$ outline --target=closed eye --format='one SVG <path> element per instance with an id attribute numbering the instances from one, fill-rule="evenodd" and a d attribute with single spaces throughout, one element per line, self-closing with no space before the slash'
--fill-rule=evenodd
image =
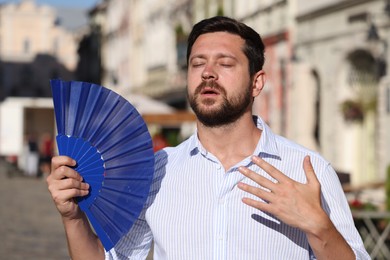
<path id="1" fill-rule="evenodd" d="M 236 64 L 235 59 L 229 56 L 223 56 L 218 59 L 218 63 L 220 66 L 229 68 L 234 66 Z"/>
<path id="2" fill-rule="evenodd" d="M 197 68 L 195 67 L 200 67 L 204 65 L 204 63 L 195 63 L 191 64 L 191 66 Z"/>

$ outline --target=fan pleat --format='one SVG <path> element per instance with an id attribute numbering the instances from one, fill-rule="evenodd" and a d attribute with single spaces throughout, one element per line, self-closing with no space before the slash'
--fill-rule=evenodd
<path id="1" fill-rule="evenodd" d="M 136 154 L 127 154 L 121 157 L 120 156 L 120 160 L 115 160 L 105 161 L 106 169 L 119 168 L 128 166 L 131 167 L 144 164 L 147 165 L 147 162 L 151 163 L 150 162 L 151 158 L 147 155 L 149 155 L 148 151 L 141 151 Z"/>
<path id="2" fill-rule="evenodd" d="M 128 208 L 123 206 L 123 205 L 127 205 L 126 203 L 122 204 L 114 203 L 106 198 L 105 197 L 101 197 L 101 200 L 108 204 L 114 204 L 114 206 L 122 210 L 122 211 L 127 213 L 130 217 L 132 221 L 134 221 L 138 218 L 136 217 L 138 216 L 134 215 L 134 212 L 130 211 Z"/>
<path id="3" fill-rule="evenodd" d="M 111 220 L 113 216 L 108 213 L 110 209 L 104 208 L 102 209 L 95 204 L 93 204 L 89 209 L 91 213 L 92 214 L 88 217 L 93 219 L 97 219 L 100 221 L 96 224 L 99 226 L 103 229 L 104 233 L 100 234 L 99 238 L 100 237 L 103 236 L 107 240 L 113 244 L 120 239 L 122 233 L 123 233 L 119 227 L 111 222 Z"/>
<path id="4" fill-rule="evenodd" d="M 126 199 L 124 200 L 126 201 L 130 201 L 133 203 L 138 199 L 142 199 L 143 197 L 142 190 L 143 192 L 142 182 L 137 182 L 138 186 L 135 187 L 131 186 L 125 184 L 120 186 L 121 185 L 114 184 L 118 181 L 114 179 L 112 180 L 106 180 L 104 181 L 104 185 L 102 189 L 102 193 L 103 192 L 111 193 L 109 197 L 112 198 L 118 197 L 118 201 L 121 197 L 120 194 L 124 193 L 128 194 L 131 199 L 132 200 Z"/>
<path id="5" fill-rule="evenodd" d="M 60 155 L 66 155 L 74 159 L 77 163 L 74 168 L 90 186 L 90 193 L 86 196 L 77 198 L 80 209 L 84 211 L 106 250 L 110 250 L 123 235 L 127 233 L 140 213 L 147 198 L 154 173 L 154 156 L 151 138 L 146 125 L 139 113 L 129 102 L 116 93 L 101 86 L 85 82 L 51 80 L 54 108 L 58 134 L 56 138 Z"/>
<path id="6" fill-rule="evenodd" d="M 83 88 L 81 88 L 82 83 L 80 82 L 76 82 L 78 83 L 73 84 L 72 88 L 70 88 L 69 110 L 69 115 L 74 115 L 74 118 L 70 117 L 67 118 L 67 130 L 66 134 L 70 136 L 75 136 L 75 127 L 78 123 L 78 122 L 82 115 L 82 113 L 84 106 L 81 105 L 81 101 L 79 101 L 85 99 L 85 91 L 88 91 L 88 89 L 84 89 L 82 92 Z"/>
<path id="7" fill-rule="evenodd" d="M 74 138 L 77 140 L 74 143 L 74 147 L 73 151 L 69 156 L 77 161 L 81 155 L 80 153 L 83 152 L 85 152 L 85 149 L 87 146 L 85 146 L 85 145 L 85 141 L 83 139 L 79 138 Z M 84 149 L 84 145 L 85 147 Z"/>
<path id="8" fill-rule="evenodd" d="M 86 136 L 86 131 L 92 127 L 91 125 L 91 121 L 93 117 L 94 112 L 99 109 L 98 108 L 99 104 L 99 100 L 101 99 L 102 94 L 102 90 L 99 86 L 92 84 L 89 88 L 90 89 L 87 98 L 85 102 L 85 107 L 89 109 L 84 109 L 84 113 L 80 121 L 79 128 L 78 126 L 77 132 L 77 136 Z M 88 86 L 90 85 L 83 85 L 83 87 L 88 88 Z"/>
<path id="9" fill-rule="evenodd" d="M 145 127 L 143 127 L 141 123 L 135 122 L 134 123 L 135 119 L 132 123 L 126 130 L 130 130 L 128 131 L 123 131 L 123 137 L 120 139 L 118 139 L 112 143 L 102 143 L 100 149 L 102 153 L 106 153 L 106 151 L 113 149 L 115 149 L 115 147 L 129 145 L 127 144 L 131 143 L 133 139 L 137 139 L 137 137 L 143 134 L 145 134 Z M 135 127 L 130 127 L 130 126 L 134 126 Z M 137 144 L 132 144 L 135 145 Z"/>
<path id="10" fill-rule="evenodd" d="M 102 198 L 107 198 L 109 196 L 103 196 L 99 197 L 94 205 L 98 209 L 102 212 L 107 216 L 106 212 L 110 212 L 117 221 L 108 223 L 107 224 L 113 227 L 118 231 L 122 232 L 128 230 L 128 226 L 124 227 L 119 224 L 126 223 L 130 222 L 128 221 L 134 222 L 135 218 L 134 217 L 134 213 L 130 213 L 130 211 L 128 210 L 116 210 L 119 209 L 123 209 L 123 205 L 130 205 L 130 203 L 127 204 L 119 204 L 108 199 L 104 199 Z M 132 203 L 132 207 L 134 207 L 134 203 Z M 139 208 L 139 203 L 138 205 L 136 204 Z M 141 203 L 141 207 L 142 209 L 142 205 Z"/>
<path id="11" fill-rule="evenodd" d="M 54 93 L 53 94 L 53 101 L 55 109 L 56 120 L 57 124 L 57 129 L 58 133 L 63 134 L 65 134 L 65 123 L 67 119 L 67 112 L 69 96 L 69 90 L 68 86 L 71 84 L 68 82 L 55 81 L 54 83 L 53 81 L 53 87 L 59 90 L 58 92 Z"/>
<path id="12" fill-rule="evenodd" d="M 132 129 L 131 125 L 133 120 L 138 117 L 139 119 L 139 114 L 134 112 L 134 108 L 131 109 L 128 103 L 122 103 L 126 100 L 119 100 L 121 101 L 113 112 L 113 117 L 109 120 L 104 123 L 94 137 L 95 141 L 94 140 L 95 145 L 100 145 L 100 143 L 104 143 L 108 139 L 114 142 L 119 139 L 120 140 L 124 138 L 123 134 L 127 134 L 126 130 L 130 130 Z"/>
<path id="13" fill-rule="evenodd" d="M 101 172 L 102 167 L 98 167 L 96 168 L 95 168 L 83 170 L 83 177 L 85 181 L 88 177 L 88 179 L 94 181 L 92 180 L 98 179 L 99 182 L 102 182 L 104 178 L 104 169 L 103 167 L 103 172 Z"/>
<path id="14" fill-rule="evenodd" d="M 130 168 L 132 169 L 130 170 L 126 168 L 121 168 L 111 169 L 110 171 L 110 175 L 106 176 L 105 175 L 105 180 L 109 180 L 113 179 L 117 180 L 121 180 L 125 181 L 125 180 L 133 182 L 134 181 L 144 181 L 148 182 L 149 181 L 149 177 L 144 175 L 142 171 L 146 171 L 146 172 L 151 170 L 152 169 L 147 167 L 143 166 L 145 167 L 134 168 Z"/>
<path id="15" fill-rule="evenodd" d="M 124 217 L 121 213 L 116 206 L 111 203 L 105 201 L 105 200 L 97 198 L 95 204 L 91 205 L 90 210 L 94 214 L 96 218 L 102 218 L 105 225 L 103 228 L 109 227 L 112 231 L 111 230 L 110 238 L 115 237 L 115 239 L 119 239 L 121 234 L 127 230 L 128 230 L 128 226 L 124 227 L 122 223 L 129 223 L 131 215 L 127 214 L 126 213 Z M 110 221 L 113 217 L 117 221 Z"/>
<path id="16" fill-rule="evenodd" d="M 119 144 L 119 145 L 104 153 L 103 152 L 105 159 L 107 162 L 113 160 L 117 157 L 129 156 L 133 154 L 138 154 L 138 153 L 143 151 L 145 147 L 149 147 L 151 142 L 147 141 L 141 141 L 140 142 L 136 144 L 132 143 L 127 146 L 124 144 Z M 138 139 L 142 140 L 142 135 L 141 138 Z"/>
<path id="17" fill-rule="evenodd" d="M 95 160 L 88 164 L 86 163 L 79 166 L 78 166 L 76 170 L 80 172 L 87 172 L 87 170 L 92 169 L 104 168 L 104 163 L 101 157 L 98 157 L 98 153 L 95 159 Z"/>
<path id="18" fill-rule="evenodd" d="M 91 146 L 85 151 L 86 152 L 82 155 L 81 155 L 78 161 L 78 164 L 81 165 L 82 165 L 87 162 L 92 158 L 96 156 L 96 153 L 98 153 L 97 149 L 95 147 Z"/>
<path id="19" fill-rule="evenodd" d="M 114 96 L 110 93 L 105 93 L 108 91 L 103 91 L 104 96 L 107 97 L 103 102 L 104 102 L 99 109 L 98 113 L 100 117 L 96 117 L 90 122 L 90 126 L 87 133 L 88 139 L 93 145 L 96 143 L 96 137 L 102 127 L 106 124 L 106 120 L 111 116 L 112 116 L 114 110 L 119 103 L 119 97 L 115 96 Z"/>

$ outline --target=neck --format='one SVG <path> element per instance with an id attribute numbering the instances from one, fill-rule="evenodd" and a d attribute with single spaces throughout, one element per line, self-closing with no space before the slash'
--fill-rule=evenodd
<path id="1" fill-rule="evenodd" d="M 261 130 L 257 128 L 252 118 L 252 115 L 248 113 L 244 115 L 235 122 L 228 125 L 224 125 L 219 127 L 207 127 L 198 122 L 198 137 L 204 148 L 218 158 L 218 159 L 223 165 L 226 171 L 227 170 L 244 159 L 253 154 L 261 135 Z"/>

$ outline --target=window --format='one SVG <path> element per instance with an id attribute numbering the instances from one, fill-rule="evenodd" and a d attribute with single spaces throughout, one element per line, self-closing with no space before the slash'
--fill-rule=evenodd
<path id="1" fill-rule="evenodd" d="M 388 88 L 386 90 L 386 105 L 387 109 L 386 110 L 389 115 L 390 113 L 390 86 L 388 86 Z"/>
<path id="2" fill-rule="evenodd" d="M 53 53 L 54 55 L 58 54 L 59 48 L 59 39 L 57 38 L 55 38 L 53 42 Z"/>
<path id="3" fill-rule="evenodd" d="M 23 43 L 23 52 L 26 54 L 30 53 L 31 46 L 30 41 L 29 39 L 25 39 Z"/>

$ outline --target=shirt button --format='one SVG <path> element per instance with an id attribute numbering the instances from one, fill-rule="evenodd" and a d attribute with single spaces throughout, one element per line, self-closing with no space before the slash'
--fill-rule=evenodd
<path id="1" fill-rule="evenodd" d="M 221 198 L 221 199 L 218 200 L 218 202 L 220 205 L 224 204 L 225 200 Z"/>

